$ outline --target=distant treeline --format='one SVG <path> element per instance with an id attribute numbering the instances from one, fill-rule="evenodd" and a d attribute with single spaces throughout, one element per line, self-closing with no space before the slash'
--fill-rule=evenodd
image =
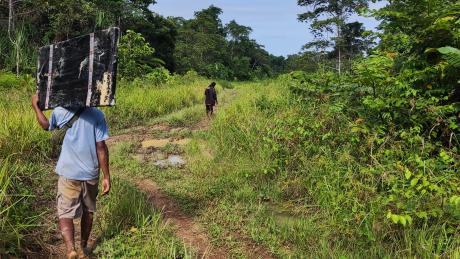
<path id="1" fill-rule="evenodd" d="M 153 54 L 141 57 L 143 65 L 153 68 L 163 66 L 171 72 L 182 73 L 193 70 L 205 76 L 233 80 L 247 80 L 272 76 L 297 67 L 284 58 L 272 55 L 266 51 L 262 45 L 250 38 L 251 28 L 232 21 L 224 25 L 219 17 L 223 11 L 215 6 L 196 12 L 194 18 L 188 20 L 180 17 L 164 17 L 151 11 L 151 6 L 155 4 L 155 0 L 98 0 L 94 1 L 84 0 L 25 0 L 19 1 L 7 0 L 0 2 L 0 69 L 20 73 L 33 73 L 35 69 L 37 49 L 41 46 L 112 26 L 119 26 L 124 34 L 128 30 L 139 33 L 154 50 Z M 301 59 L 291 58 L 295 62 Z"/>

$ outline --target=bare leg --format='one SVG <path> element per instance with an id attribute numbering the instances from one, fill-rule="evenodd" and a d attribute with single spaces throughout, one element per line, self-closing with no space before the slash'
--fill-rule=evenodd
<path id="1" fill-rule="evenodd" d="M 93 218 L 93 212 L 90 212 L 84 209 L 83 212 L 83 214 L 81 220 L 81 241 L 80 246 L 82 249 L 82 250 L 87 248 L 88 242 L 92 228 Z"/>
<path id="2" fill-rule="evenodd" d="M 59 221 L 60 230 L 66 246 L 68 258 L 72 258 L 72 259 L 77 257 L 77 255 L 75 251 L 74 232 L 74 228 L 73 219 L 65 218 L 60 218 Z"/>

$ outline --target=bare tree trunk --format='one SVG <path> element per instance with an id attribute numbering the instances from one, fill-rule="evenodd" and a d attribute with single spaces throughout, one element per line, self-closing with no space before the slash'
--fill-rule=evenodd
<path id="1" fill-rule="evenodd" d="M 340 33 L 340 29 L 338 29 L 338 42 L 337 40 L 338 44 L 338 73 L 340 77 L 341 74 L 341 65 L 342 67 L 341 60 L 341 48 Z"/>
<path id="2" fill-rule="evenodd" d="M 14 41 L 11 35 L 14 30 L 15 30 L 14 19 L 14 5 L 13 0 L 9 0 L 8 4 L 9 4 L 8 26 L 8 36 L 11 43 L 14 47 L 16 52 L 16 76 L 19 77 L 19 57 L 20 59 L 19 52 L 19 40 L 17 36 L 15 40 Z"/>
<path id="3" fill-rule="evenodd" d="M 341 56 L 341 45 L 342 41 L 341 38 L 342 12 L 342 6 L 341 1 L 338 1 L 339 8 L 338 9 L 337 18 L 338 18 L 336 22 L 337 30 L 337 36 L 336 43 L 338 54 L 338 71 L 339 77 L 341 74 L 341 69 L 342 65 Z"/>
<path id="4" fill-rule="evenodd" d="M 339 77 L 341 74 L 341 69 L 342 65 L 341 56 L 341 25 L 338 20 L 337 23 L 337 36 L 336 43 L 338 54 L 338 58 L 337 56 L 338 62 L 338 71 Z M 341 16 L 339 13 L 338 18 L 339 16 L 339 20 L 341 20 Z"/>
<path id="5" fill-rule="evenodd" d="M 19 50 L 20 46 L 19 45 L 19 41 L 20 40 L 16 39 L 16 76 L 19 77 L 19 61 L 20 57 Z"/>
<path id="6" fill-rule="evenodd" d="M 11 31 L 14 30 L 14 26 L 13 13 L 14 13 L 13 8 L 14 8 L 13 4 L 13 0 L 9 0 L 9 8 L 8 25 L 8 35 L 10 39 L 11 40 L 12 40 L 11 35 Z"/>

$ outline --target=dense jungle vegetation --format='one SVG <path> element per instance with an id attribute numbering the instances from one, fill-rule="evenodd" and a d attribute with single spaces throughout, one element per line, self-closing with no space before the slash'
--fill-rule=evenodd
<path id="1" fill-rule="evenodd" d="M 460 180 L 459 176 L 460 68 L 460 2 L 452 0 L 392 0 L 376 11 L 368 8 L 371 0 L 298 0 L 301 11 L 299 18 L 315 37 L 300 53 L 286 57 L 277 57 L 270 54 L 250 36 L 251 28 L 232 21 L 224 25 L 219 17 L 224 11 L 215 6 L 196 12 L 194 18 L 164 17 L 149 10 L 152 0 L 44 1 L 1 1 L 0 9 L 0 254 L 21 257 L 46 250 L 55 229 L 53 214 L 54 177 L 48 142 L 49 133 L 39 130 L 30 107 L 29 97 L 34 91 L 35 53 L 40 46 L 110 26 L 118 26 L 124 31 L 119 46 L 119 83 L 116 107 L 104 109 L 113 135 L 130 132 L 132 127 L 162 124 L 181 129 L 183 133 L 162 132 L 192 139 L 181 151 L 188 162 L 184 169 L 159 169 L 150 163 L 134 159 L 139 143 L 132 139 L 120 142 L 113 150 L 112 165 L 121 177 L 115 177 L 115 190 L 109 198 L 102 199 L 96 232 L 103 240 L 94 253 L 102 258 L 189 258 L 195 255 L 194 247 L 187 247 L 161 218 L 161 211 L 150 207 L 146 196 L 124 178 L 144 177 L 159 184 L 166 193 L 177 200 L 183 210 L 203 225 L 214 245 L 228 247 L 228 257 L 253 258 L 244 248 L 246 240 L 266 248 L 276 258 L 460 258 Z M 224 98 L 216 116 L 204 129 L 192 130 L 202 119 L 203 89 L 211 79 L 218 81 L 218 92 Z M 377 31 L 367 31 L 362 24 L 351 19 L 356 14 L 375 17 L 380 23 Z M 167 146 L 163 152 L 178 152 L 179 147 Z"/>

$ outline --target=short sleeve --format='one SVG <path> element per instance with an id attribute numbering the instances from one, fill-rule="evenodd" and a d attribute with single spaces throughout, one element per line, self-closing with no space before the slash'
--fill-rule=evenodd
<path id="1" fill-rule="evenodd" d="M 95 132 L 96 142 L 100 142 L 108 139 L 109 137 L 108 129 L 107 124 L 105 118 L 102 113 L 101 113 L 98 120 L 96 125 Z"/>
<path id="2" fill-rule="evenodd" d="M 59 126 L 56 125 L 58 124 L 57 120 L 57 116 L 55 111 L 54 110 L 51 114 L 49 121 L 49 126 L 48 130 L 50 131 L 55 129 Z"/>

